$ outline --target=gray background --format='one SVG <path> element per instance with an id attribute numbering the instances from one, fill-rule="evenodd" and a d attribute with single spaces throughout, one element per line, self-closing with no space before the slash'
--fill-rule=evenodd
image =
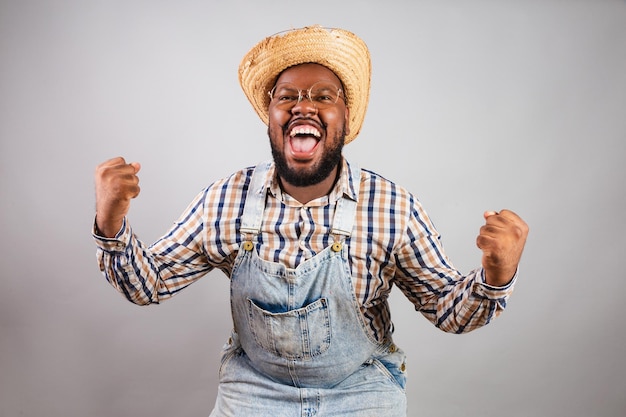
<path id="1" fill-rule="evenodd" d="M 90 231 L 94 213 L 93 170 L 100 161 L 119 155 L 142 163 L 142 192 L 130 211 L 131 222 L 141 238 L 151 243 L 166 229 L 201 188 L 235 170 L 270 156 L 265 130 L 238 87 L 236 70 L 243 54 L 264 36 L 284 29 L 316 23 L 353 30 L 370 45 L 373 63 L 371 103 L 361 136 L 346 149 L 347 156 L 412 190 L 420 199 L 444 237 L 447 252 L 458 268 L 466 272 L 481 262 L 474 242 L 485 209 L 512 208 L 531 225 L 518 286 L 505 314 L 489 326 L 464 336 L 443 334 L 425 321 L 397 291 L 391 300 L 398 344 L 409 353 L 409 416 L 581 416 L 622 417 L 626 415 L 626 341 L 623 300 L 626 289 L 625 259 L 626 1 L 279 1 L 247 2 L 104 0 L 1 0 L 0 5 L 0 167 L 1 173 L 0 416 L 208 416 L 214 402 L 219 352 L 230 328 L 227 278 L 215 271 L 163 305 L 137 308 L 108 286 L 97 267 Z"/>

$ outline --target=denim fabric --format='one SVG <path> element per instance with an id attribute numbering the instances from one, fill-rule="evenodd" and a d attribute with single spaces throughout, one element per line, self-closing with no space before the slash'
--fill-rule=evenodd
<path id="1" fill-rule="evenodd" d="M 260 259 L 253 245 L 245 246 L 239 251 L 231 277 L 231 301 L 234 329 L 223 353 L 218 394 L 212 417 L 239 416 L 271 417 L 322 416 L 406 416 L 405 377 L 405 354 L 389 340 L 379 343 L 372 338 L 366 328 L 354 290 L 347 257 L 347 245 L 355 214 L 355 202 L 344 197 L 338 201 L 333 222 L 337 245 L 330 246 L 294 269 Z M 257 233 L 261 224 L 265 194 L 258 191 L 265 180 L 268 165 L 264 164 L 255 170 L 242 221 L 243 231 L 252 236 Z"/>

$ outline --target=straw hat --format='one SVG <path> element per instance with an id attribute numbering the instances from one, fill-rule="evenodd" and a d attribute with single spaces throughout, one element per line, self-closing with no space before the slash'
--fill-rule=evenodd
<path id="1" fill-rule="evenodd" d="M 262 40 L 245 55 L 239 66 L 239 82 L 254 109 L 265 124 L 269 124 L 268 108 L 270 100 L 268 94 L 281 72 L 292 66 L 305 63 L 318 63 L 332 70 L 342 82 L 345 93 L 346 103 L 350 110 L 350 132 L 345 139 L 346 144 L 353 140 L 359 133 L 364 119 L 369 99 L 371 68 L 370 56 L 366 44 L 353 33 L 337 28 L 326 28 L 317 25 L 285 31 Z"/>

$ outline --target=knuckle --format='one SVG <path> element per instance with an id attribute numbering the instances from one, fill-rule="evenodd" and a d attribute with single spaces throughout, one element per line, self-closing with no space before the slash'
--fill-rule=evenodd
<path id="1" fill-rule="evenodd" d="M 522 231 L 526 236 L 530 230 L 530 229 L 526 223 L 527 222 L 522 221 L 522 225 L 521 226 Z"/>

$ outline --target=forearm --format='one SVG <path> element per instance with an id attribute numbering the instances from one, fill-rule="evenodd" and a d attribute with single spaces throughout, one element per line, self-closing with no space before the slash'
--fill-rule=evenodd
<path id="1" fill-rule="evenodd" d="M 446 287 L 441 293 L 423 298 L 421 312 L 437 327 L 446 332 L 455 333 L 466 333 L 486 325 L 503 311 L 513 290 L 515 277 L 504 287 L 494 287 L 485 282 L 484 269 L 480 268 L 459 279 L 454 285 Z"/>
<path id="2" fill-rule="evenodd" d="M 409 299 L 423 315 L 437 327 L 447 332 L 458 333 L 465 333 L 485 325 L 500 314 L 506 306 L 507 301 L 512 292 L 517 273 L 516 269 L 510 270 L 503 267 L 513 265 L 513 262 L 494 264 L 490 262 L 489 266 L 494 266 L 487 274 L 483 267 L 476 269 L 464 276 L 452 264 L 446 255 L 439 235 L 425 213 L 417 207 L 409 222 L 405 243 L 398 249 L 397 262 L 396 282 Z M 492 273 L 497 269 L 500 274 Z"/>
<path id="3" fill-rule="evenodd" d="M 100 231 L 94 225 L 94 236 L 97 246 L 97 256 L 100 269 L 107 280 L 115 289 L 121 293 L 130 301 L 136 304 L 143 305 L 159 302 L 158 289 L 160 278 L 157 270 L 145 252 L 143 243 L 134 236 L 130 227 L 124 222 L 120 231 L 112 238 L 107 238 L 99 235 Z"/>
<path id="4" fill-rule="evenodd" d="M 170 297 L 199 278 L 211 269 L 206 263 L 198 262 L 184 263 L 185 256 L 196 258 L 195 252 L 187 250 L 180 260 L 176 260 L 164 255 L 162 248 L 169 245 L 163 239 L 148 249 L 133 233 L 130 226 L 124 221 L 121 231 L 113 238 L 104 238 L 98 235 L 94 227 L 94 236 L 97 246 L 97 255 L 100 269 L 109 283 L 130 301 L 136 304 L 143 305 L 160 302 Z"/>

